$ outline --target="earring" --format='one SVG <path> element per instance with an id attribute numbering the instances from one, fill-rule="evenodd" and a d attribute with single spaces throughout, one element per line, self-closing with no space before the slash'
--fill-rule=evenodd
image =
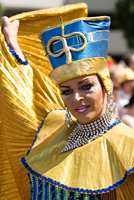
<path id="1" fill-rule="evenodd" d="M 111 87 L 110 91 L 108 95 L 108 101 L 107 108 L 111 114 L 112 118 L 114 114 L 114 113 L 116 110 L 116 104 L 113 99 L 112 97 L 113 89 L 113 83 L 111 80 Z"/>
<path id="2" fill-rule="evenodd" d="M 68 124 L 68 128 L 70 128 L 70 124 L 72 121 L 71 115 L 68 110 L 67 108 L 66 110 L 65 119 L 65 123 Z"/>

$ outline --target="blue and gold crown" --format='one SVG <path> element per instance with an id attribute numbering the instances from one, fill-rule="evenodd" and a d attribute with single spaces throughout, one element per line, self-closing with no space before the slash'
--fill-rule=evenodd
<path id="1" fill-rule="evenodd" d="M 45 29 L 38 35 L 45 50 L 51 64 L 54 70 L 50 73 L 50 77 L 54 79 L 58 85 L 65 81 L 82 76 L 92 74 L 98 74 L 102 81 L 108 93 L 111 86 L 111 82 L 107 65 L 107 54 L 109 34 L 110 18 L 106 16 L 101 17 L 85 18 L 79 18 L 63 23 L 61 17 L 61 22 L 59 25 Z"/>

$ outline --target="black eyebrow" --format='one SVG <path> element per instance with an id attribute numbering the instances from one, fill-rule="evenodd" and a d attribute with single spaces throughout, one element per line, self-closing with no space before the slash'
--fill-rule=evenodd
<path id="1" fill-rule="evenodd" d="M 86 78 L 88 79 L 85 79 L 77 83 L 79 84 L 83 83 L 85 81 L 90 79 L 91 78 Z M 61 86 L 60 84 L 60 89 L 62 87 L 66 88 L 70 88 L 70 86 Z"/>
<path id="2" fill-rule="evenodd" d="M 70 86 L 60 86 L 61 89 L 61 87 L 70 88 Z"/>
<path id="3" fill-rule="evenodd" d="M 88 79 L 86 79 L 77 83 L 80 84 L 84 82 L 86 80 Z"/>
<path id="4" fill-rule="evenodd" d="M 90 78 L 86 78 L 88 79 L 84 79 L 83 81 L 78 82 L 78 84 L 80 84 L 87 80 L 91 79 Z"/>

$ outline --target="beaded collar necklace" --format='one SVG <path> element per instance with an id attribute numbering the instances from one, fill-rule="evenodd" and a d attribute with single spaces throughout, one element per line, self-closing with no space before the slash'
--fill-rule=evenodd
<path id="1" fill-rule="evenodd" d="M 108 111 L 106 111 L 106 112 L 101 118 L 97 120 L 92 123 L 84 125 L 82 125 L 77 122 L 77 124 L 75 128 L 71 134 L 68 138 L 68 140 L 67 144 L 62 151 L 63 152 L 71 150 L 81 146 L 87 143 L 89 143 L 93 140 L 104 134 L 108 129 L 109 124 L 110 126 L 110 122 L 112 118 L 111 113 Z"/>

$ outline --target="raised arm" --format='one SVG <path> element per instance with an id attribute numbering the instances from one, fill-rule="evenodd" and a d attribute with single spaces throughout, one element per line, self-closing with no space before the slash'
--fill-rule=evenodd
<path id="1" fill-rule="evenodd" d="M 17 37 L 19 25 L 19 21 L 17 20 L 10 22 L 8 17 L 4 16 L 5 17 L 1 17 L 3 18 L 1 19 L 3 23 L 3 33 L 5 37 L 5 39 L 10 48 L 12 48 L 20 58 L 23 61 L 25 61 L 25 57 L 20 48 L 17 41 Z"/>

